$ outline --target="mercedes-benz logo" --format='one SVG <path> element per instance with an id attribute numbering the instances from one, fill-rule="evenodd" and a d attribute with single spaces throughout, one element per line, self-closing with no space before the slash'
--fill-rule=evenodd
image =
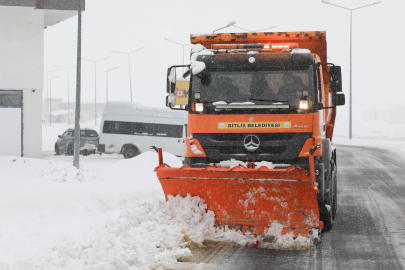
<path id="1" fill-rule="evenodd" d="M 254 135 L 249 135 L 245 137 L 244 142 L 244 147 L 249 151 L 254 151 L 259 148 L 260 144 L 260 141 L 258 137 Z"/>

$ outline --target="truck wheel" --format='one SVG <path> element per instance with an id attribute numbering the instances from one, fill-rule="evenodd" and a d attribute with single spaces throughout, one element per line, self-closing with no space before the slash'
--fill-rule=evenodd
<path id="1" fill-rule="evenodd" d="M 324 225 L 322 232 L 327 232 L 331 230 L 333 225 L 333 196 L 334 190 L 332 181 L 330 173 L 330 165 L 329 167 L 329 173 L 325 173 L 325 186 L 329 188 L 329 192 L 325 193 L 325 197 L 324 202 L 318 201 L 319 213 L 320 217 L 320 221 L 322 221 Z M 329 205 L 329 210 L 328 208 L 326 205 Z"/>
<path id="2" fill-rule="evenodd" d="M 60 155 L 60 151 L 58 146 L 59 145 L 55 144 L 55 153 L 56 155 Z"/>
<path id="3" fill-rule="evenodd" d="M 318 200 L 318 204 L 320 220 L 321 222 L 322 220 L 324 228 L 323 226 L 322 232 L 327 232 L 331 230 L 332 228 L 332 217 L 331 212 L 333 211 L 328 210 L 324 203 L 323 203 Z"/>
<path id="4" fill-rule="evenodd" d="M 337 167 L 335 166 L 333 173 L 333 197 L 332 212 L 332 216 L 334 220 L 337 212 Z"/>
<path id="5" fill-rule="evenodd" d="M 126 147 L 123 154 L 124 156 L 124 158 L 129 159 L 127 158 L 132 158 L 140 154 L 140 152 L 136 147 L 132 146 L 128 147 Z"/>

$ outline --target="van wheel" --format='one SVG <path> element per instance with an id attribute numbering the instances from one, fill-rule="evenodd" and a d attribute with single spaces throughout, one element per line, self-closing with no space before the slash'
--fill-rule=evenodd
<path id="1" fill-rule="evenodd" d="M 60 153 L 59 148 L 57 144 L 55 144 L 55 153 L 56 155 L 60 155 Z"/>
<path id="2" fill-rule="evenodd" d="M 129 159 L 127 158 L 132 158 L 140 154 L 140 151 L 135 147 L 131 146 L 126 148 L 125 149 L 123 154 L 124 156 L 124 158 Z"/>

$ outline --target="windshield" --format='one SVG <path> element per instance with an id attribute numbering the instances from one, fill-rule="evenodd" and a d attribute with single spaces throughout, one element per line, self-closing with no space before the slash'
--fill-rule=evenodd
<path id="1" fill-rule="evenodd" d="M 313 75 L 312 66 L 304 70 L 283 70 L 249 71 L 245 72 L 237 71 L 223 71 L 205 72 L 199 75 L 193 77 L 192 87 L 193 93 L 191 97 L 192 102 L 201 102 L 206 106 L 214 108 L 220 105 L 287 105 L 282 108 L 297 111 L 300 100 L 305 97 L 311 104 L 315 102 L 315 93 L 313 83 L 314 78 Z M 195 93 L 199 93 L 197 100 Z M 252 110 L 252 106 L 248 107 Z"/>

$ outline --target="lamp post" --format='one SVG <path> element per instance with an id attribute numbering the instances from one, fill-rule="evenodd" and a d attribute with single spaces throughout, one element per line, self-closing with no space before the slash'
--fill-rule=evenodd
<path id="1" fill-rule="evenodd" d="M 50 111 L 49 117 L 50 119 L 50 127 L 52 124 L 52 113 L 51 106 L 51 102 L 52 96 L 51 98 L 52 86 L 52 80 L 58 78 L 59 76 L 59 75 L 50 79 L 50 107 L 49 105 Z"/>
<path id="2" fill-rule="evenodd" d="M 119 67 L 117 67 L 110 69 L 106 70 L 106 106 L 108 106 L 108 72 L 109 72 L 118 68 Z"/>
<path id="3" fill-rule="evenodd" d="M 78 19 L 77 52 L 77 57 L 76 80 L 76 91 L 75 114 L 75 122 L 74 145 L 74 151 L 73 166 L 79 169 L 80 165 L 79 161 L 80 145 L 80 114 L 81 92 L 81 48 L 82 18 L 82 0 L 78 0 Z"/>
<path id="4" fill-rule="evenodd" d="M 183 62 L 182 62 L 184 66 L 184 64 L 184 47 L 192 44 L 189 43 L 185 44 L 183 44 L 179 43 L 166 38 L 163 38 L 166 40 L 170 42 L 174 43 L 183 47 Z M 182 73 L 184 73 L 184 67 L 182 69 Z"/>
<path id="5" fill-rule="evenodd" d="M 48 77 L 49 73 L 57 71 L 59 71 L 59 69 L 57 69 L 55 70 L 45 71 L 47 75 L 46 76 L 46 89 L 47 93 L 46 93 L 48 101 L 49 102 L 50 102 L 49 97 L 49 89 L 48 85 L 49 81 Z M 48 107 L 49 106 L 45 105 L 46 109 L 46 114 L 49 115 L 48 112 Z"/>
<path id="6" fill-rule="evenodd" d="M 213 33 L 216 33 L 214 32 L 228 27 L 232 26 L 236 24 L 236 21 L 233 20 L 231 21 L 225 26 L 221 28 L 214 30 Z"/>
<path id="7" fill-rule="evenodd" d="M 108 57 L 98 60 L 95 61 L 83 58 L 81 59 L 87 61 L 92 62 L 94 63 L 95 71 L 95 125 L 97 125 L 97 115 L 96 111 L 97 113 L 96 102 L 97 104 L 96 99 L 96 95 L 97 91 L 96 90 L 96 83 L 97 67 L 97 63 L 108 59 L 110 57 Z"/>
<path id="8" fill-rule="evenodd" d="M 345 9 L 350 11 L 350 90 L 349 97 L 350 95 L 349 118 L 349 139 L 352 139 L 352 11 L 373 5 L 375 5 L 381 3 L 381 1 L 375 2 L 371 4 L 366 5 L 351 9 L 337 5 L 336 5 L 324 0 L 322 0 L 322 3 L 332 5 L 340 8 Z"/>
<path id="9" fill-rule="evenodd" d="M 67 97 L 68 107 L 67 105 L 68 109 L 68 125 L 70 125 L 70 109 L 69 94 L 70 90 L 69 83 L 69 69 L 75 67 L 75 66 L 66 67 L 57 65 L 55 66 L 66 69 L 67 73 L 67 83 L 68 89 L 67 93 L 68 92 Z"/>
<path id="10" fill-rule="evenodd" d="M 128 53 L 115 51 L 111 51 L 114 53 L 126 54 L 128 57 L 129 71 L 130 87 L 130 93 L 131 103 L 132 101 L 132 91 L 131 74 L 130 58 L 130 54 L 131 54 L 144 48 L 145 47 L 141 47 L 141 48 L 135 50 Z"/>

